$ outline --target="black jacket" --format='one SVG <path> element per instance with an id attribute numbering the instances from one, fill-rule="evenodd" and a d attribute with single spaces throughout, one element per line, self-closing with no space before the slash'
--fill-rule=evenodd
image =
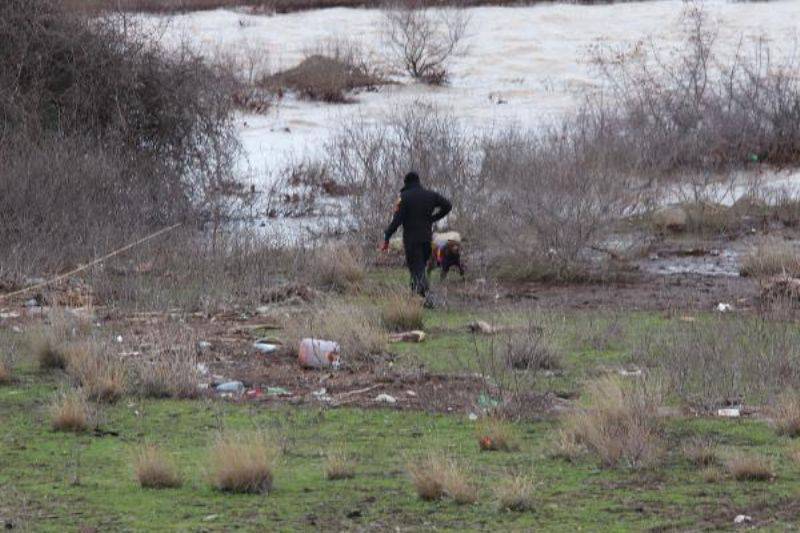
<path id="1" fill-rule="evenodd" d="M 437 221 L 445 217 L 452 209 L 451 203 L 438 193 L 424 189 L 419 182 L 415 181 L 407 184 L 402 188 L 392 221 L 385 232 L 385 240 L 388 241 L 400 226 L 403 225 L 403 241 L 407 244 L 416 244 L 432 241 L 432 225 Z"/>

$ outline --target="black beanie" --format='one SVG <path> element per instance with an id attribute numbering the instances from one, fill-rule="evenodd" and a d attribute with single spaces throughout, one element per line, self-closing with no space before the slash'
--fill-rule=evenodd
<path id="1" fill-rule="evenodd" d="M 407 173 L 404 178 L 404 184 L 407 185 L 414 183 L 419 183 L 420 179 L 417 173 L 413 171 L 412 171 L 408 173 Z"/>

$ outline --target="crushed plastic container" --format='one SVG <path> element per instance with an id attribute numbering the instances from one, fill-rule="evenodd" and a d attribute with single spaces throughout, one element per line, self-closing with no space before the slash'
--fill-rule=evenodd
<path id="1" fill-rule="evenodd" d="M 300 341 L 298 360 L 301 366 L 308 368 L 324 368 L 329 367 L 338 368 L 340 363 L 340 347 L 338 343 L 331 341 L 317 339 L 305 338 Z"/>
<path id="2" fill-rule="evenodd" d="M 230 381 L 224 383 L 218 384 L 215 388 L 216 392 L 237 393 L 242 393 L 244 390 L 244 384 L 239 381 Z"/>

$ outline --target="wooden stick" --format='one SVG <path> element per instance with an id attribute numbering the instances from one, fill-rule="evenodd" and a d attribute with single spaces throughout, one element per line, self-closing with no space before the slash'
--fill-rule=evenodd
<path id="1" fill-rule="evenodd" d="M 74 275 L 106 260 L 122 253 L 149 240 L 168 232 L 182 225 L 182 223 L 176 223 L 176 224 L 160 230 L 136 241 L 96 259 L 87 264 L 55 277 L 51 279 L 7 294 L 0 294 L 0 301 L 14 297 L 32 290 L 38 289 L 60 281 Z"/>

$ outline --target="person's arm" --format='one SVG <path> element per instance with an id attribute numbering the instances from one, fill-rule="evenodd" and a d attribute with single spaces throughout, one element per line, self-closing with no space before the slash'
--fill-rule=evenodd
<path id="1" fill-rule="evenodd" d="M 448 215 L 452 209 L 452 205 L 451 202 L 439 194 L 437 192 L 436 197 L 435 209 L 432 218 L 432 222 L 434 223 L 442 219 Z"/>
<path id="2" fill-rule="evenodd" d="M 397 202 L 394 214 L 392 219 L 384 234 L 384 244 L 388 243 L 392 236 L 403 223 L 405 211 L 403 202 L 401 197 Z"/>

